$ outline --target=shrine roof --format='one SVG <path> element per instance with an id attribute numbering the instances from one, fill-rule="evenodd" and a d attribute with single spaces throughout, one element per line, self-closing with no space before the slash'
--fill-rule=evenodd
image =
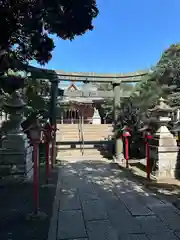
<path id="1" fill-rule="evenodd" d="M 66 90 L 72 90 L 70 89 L 75 90 L 84 91 L 88 89 L 90 91 L 96 91 L 97 89 L 97 85 L 96 87 L 93 83 L 81 84 L 77 84 L 73 82 L 72 84 L 72 82 L 69 84 L 68 84 L 64 82 L 60 82 L 58 87 L 61 89 Z"/>

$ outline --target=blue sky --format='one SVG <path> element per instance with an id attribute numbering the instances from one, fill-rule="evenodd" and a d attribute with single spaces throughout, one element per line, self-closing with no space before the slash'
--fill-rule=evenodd
<path id="1" fill-rule="evenodd" d="M 55 43 L 56 47 L 53 53 L 53 59 L 44 67 L 67 71 L 79 71 L 77 72 L 91 71 L 99 73 L 109 73 L 132 72 L 149 68 L 155 64 L 160 57 L 163 50 L 167 48 L 170 44 L 180 42 L 180 1 L 178 0 L 125 0 L 97 0 L 100 13 L 98 17 L 94 21 L 95 28 L 92 32 L 88 32 L 84 35 L 76 38 L 71 42 L 67 40 L 66 41 L 55 38 Z"/>

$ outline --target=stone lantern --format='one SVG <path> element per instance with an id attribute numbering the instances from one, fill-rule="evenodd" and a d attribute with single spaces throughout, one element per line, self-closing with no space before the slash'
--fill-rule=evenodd
<path id="1" fill-rule="evenodd" d="M 150 112 L 152 117 L 157 119 L 157 122 L 161 124 L 162 126 L 162 122 L 164 124 L 167 124 L 170 120 L 171 122 L 171 118 L 170 116 L 171 114 L 174 110 L 175 109 L 166 104 L 166 102 L 162 97 L 159 99 L 159 103 L 152 109 L 149 109 L 149 113 Z"/>
<path id="2" fill-rule="evenodd" d="M 98 109 L 94 108 L 94 111 L 92 119 L 92 124 L 101 124 L 101 119 Z"/>
<path id="3" fill-rule="evenodd" d="M 21 95 L 19 91 L 15 91 L 7 101 L 4 106 L 6 110 L 9 114 L 9 119 L 6 124 L 6 134 L 5 138 L 2 142 L 2 149 L 0 149 L 0 164 L 4 162 L 5 161 L 7 165 L 9 162 L 10 170 L 9 174 L 13 173 L 13 175 L 21 178 L 24 177 L 29 179 L 32 178 L 33 171 L 32 166 L 33 166 L 32 159 L 32 152 L 33 150 L 30 144 L 26 134 L 23 131 L 21 125 L 23 118 L 23 114 L 26 104 L 23 100 Z"/>
<path id="4" fill-rule="evenodd" d="M 177 159 L 178 149 L 176 139 L 173 135 L 169 130 L 167 126 L 168 124 L 171 120 L 170 115 L 175 110 L 166 104 L 164 99 L 160 97 L 159 104 L 154 107 L 155 108 L 148 110 L 151 112 L 151 116 L 157 121 L 158 127 L 150 143 L 151 150 L 150 151 L 151 159 L 154 163 L 154 170 L 156 170 L 156 174 L 157 178 L 174 178 L 175 176 L 176 165 Z"/>
<path id="5" fill-rule="evenodd" d="M 18 133 L 16 134 L 20 133 L 22 134 L 22 132 L 21 123 L 23 119 L 23 115 L 24 109 L 26 105 L 26 104 L 21 97 L 21 95 L 18 91 L 14 91 L 11 96 L 8 100 L 4 105 L 5 108 L 9 115 L 9 134 L 11 133 L 13 134 Z"/>

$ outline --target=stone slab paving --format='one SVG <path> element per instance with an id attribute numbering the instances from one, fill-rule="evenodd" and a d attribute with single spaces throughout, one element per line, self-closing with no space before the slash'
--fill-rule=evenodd
<path id="1" fill-rule="evenodd" d="M 126 235 L 128 234 L 124 235 L 123 234 L 121 235 L 120 236 L 119 240 L 149 240 L 149 239 L 146 234 L 130 234 Z"/>
<path id="2" fill-rule="evenodd" d="M 87 221 L 100 220 L 104 220 L 108 218 L 108 216 L 105 209 L 102 205 L 102 202 L 100 198 L 99 200 L 83 201 L 82 204 L 82 209 L 84 213 L 84 219 Z"/>
<path id="3" fill-rule="evenodd" d="M 80 210 L 71 210 L 61 211 L 60 209 L 58 217 L 58 224 L 57 239 L 67 239 L 82 238 L 87 236 L 83 218 L 82 211 Z"/>
<path id="4" fill-rule="evenodd" d="M 77 192 L 78 191 L 67 192 L 63 192 L 62 190 L 61 194 L 60 209 L 61 210 L 80 210 L 81 208 L 81 204 L 79 196 Z"/>
<path id="5" fill-rule="evenodd" d="M 114 169 L 109 162 L 105 160 L 97 161 L 69 161 L 63 163 L 59 171 L 59 183 L 53 209 L 53 215 L 49 232 L 48 240 L 136 240 L 180 240 L 180 211 L 165 201 L 157 199 L 153 194 L 144 190 L 142 186 L 137 183 L 127 179 L 126 175 L 119 169 Z"/>
<path id="6" fill-rule="evenodd" d="M 115 228 L 114 230 L 109 220 L 101 220 L 99 221 L 87 221 L 86 225 L 87 229 L 87 233 L 89 238 L 89 240 L 102 240 L 100 239 L 109 240 L 118 240 L 118 235 L 116 233 Z"/>

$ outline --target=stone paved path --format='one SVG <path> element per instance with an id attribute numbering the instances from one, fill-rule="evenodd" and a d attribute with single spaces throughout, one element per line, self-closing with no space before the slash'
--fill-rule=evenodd
<path id="1" fill-rule="evenodd" d="M 152 193 L 145 191 L 141 186 L 134 182 L 127 179 L 124 173 L 105 160 L 99 161 L 89 161 L 65 161 L 59 171 L 59 179 L 56 198 L 54 203 L 53 214 L 50 227 L 48 240 L 161 240 L 176 240 L 180 239 L 180 212 L 169 203 L 155 198 Z"/>

